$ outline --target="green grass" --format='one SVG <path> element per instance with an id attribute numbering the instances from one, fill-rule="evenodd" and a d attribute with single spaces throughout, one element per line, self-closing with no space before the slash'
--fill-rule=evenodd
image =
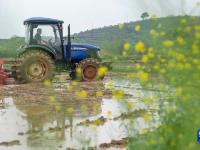
<path id="1" fill-rule="evenodd" d="M 13 37 L 13 38 L 6 40 L 0 40 L 0 58 L 14 58 L 17 54 L 16 50 L 24 43 L 24 38 L 18 37 Z"/>

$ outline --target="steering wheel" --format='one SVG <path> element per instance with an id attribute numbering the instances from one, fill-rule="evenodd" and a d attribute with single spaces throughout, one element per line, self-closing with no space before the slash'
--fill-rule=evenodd
<path id="1" fill-rule="evenodd" d="M 42 42 L 47 45 L 53 46 L 52 47 L 56 45 L 56 43 L 58 42 L 58 39 L 55 39 L 55 41 L 53 41 L 53 38 L 50 38 L 48 41 L 44 41 L 43 39 Z M 52 41 L 53 41 L 53 42 Z"/>

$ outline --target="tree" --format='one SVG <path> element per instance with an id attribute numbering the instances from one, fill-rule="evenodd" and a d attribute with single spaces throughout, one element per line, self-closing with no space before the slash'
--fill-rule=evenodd
<path id="1" fill-rule="evenodd" d="M 149 16 L 150 15 L 146 12 L 144 12 L 143 14 L 142 12 L 141 18 L 144 20 L 148 18 Z"/>

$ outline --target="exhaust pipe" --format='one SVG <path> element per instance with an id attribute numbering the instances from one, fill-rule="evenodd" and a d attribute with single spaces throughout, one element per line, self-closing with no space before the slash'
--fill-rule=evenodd
<path id="1" fill-rule="evenodd" d="M 70 23 L 68 26 L 68 42 L 67 47 L 68 55 L 67 59 L 68 57 L 67 62 L 69 65 L 70 67 L 71 65 L 71 34 Z"/>

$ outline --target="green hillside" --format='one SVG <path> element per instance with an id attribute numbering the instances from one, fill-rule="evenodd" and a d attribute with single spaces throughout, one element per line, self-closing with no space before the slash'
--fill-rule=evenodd
<path id="1" fill-rule="evenodd" d="M 151 19 L 143 21 L 134 22 L 126 23 L 124 24 L 122 29 L 120 29 L 118 25 L 101 28 L 87 31 L 76 34 L 75 35 L 78 39 L 80 41 L 100 46 L 103 50 L 104 55 L 105 54 L 110 54 L 121 55 L 123 51 L 123 47 L 124 43 L 128 42 L 132 46 L 130 50 L 131 54 L 133 52 L 134 54 L 134 49 L 133 45 L 135 45 L 135 43 L 139 41 L 143 41 L 145 43 L 149 46 L 159 47 L 154 44 L 155 43 L 157 43 L 164 42 L 162 41 L 168 38 L 169 39 L 174 40 L 174 38 L 183 30 L 179 28 L 176 27 L 181 24 L 181 19 L 185 19 L 188 20 L 188 25 L 184 28 L 187 28 L 184 30 L 189 30 L 189 26 L 194 26 L 194 24 L 200 24 L 200 19 L 196 17 L 192 17 L 188 16 L 184 17 L 178 17 L 180 16 L 176 17 L 170 17 L 155 19 Z M 135 27 L 137 26 L 139 25 L 141 29 L 139 32 L 135 31 Z M 190 19 L 194 20 L 192 25 L 190 23 Z M 153 40 L 155 42 L 153 43 L 152 42 Z M 155 41 L 156 38 L 156 42 Z"/>
<path id="2" fill-rule="evenodd" d="M 179 34 L 179 30 L 182 31 L 181 29 L 175 28 L 180 24 L 180 20 L 184 17 L 165 17 L 167 18 L 152 19 L 141 21 L 126 23 L 119 28 L 119 25 L 105 27 L 86 31 L 74 34 L 75 37 L 74 42 L 84 42 L 96 45 L 102 48 L 102 53 L 105 57 L 107 55 L 109 56 L 114 54 L 115 56 L 120 55 L 125 51 L 123 49 L 124 43 L 128 43 L 133 46 L 125 52 L 128 54 L 134 54 L 134 47 L 135 43 L 141 40 L 149 46 L 160 48 L 153 43 L 159 43 L 164 41 L 162 40 L 169 39 L 174 40 L 175 36 Z M 16 49 L 23 43 L 24 39 L 20 37 L 14 37 L 7 40 L 0 40 L 0 57 L 14 57 L 16 54 Z M 200 18 L 194 20 L 192 24 L 200 24 Z M 189 20 L 193 19 L 198 17 L 191 17 L 187 16 L 183 18 Z M 135 26 L 140 26 L 140 31 L 135 31 Z M 188 25 L 185 30 L 189 30 L 190 20 Z"/>

